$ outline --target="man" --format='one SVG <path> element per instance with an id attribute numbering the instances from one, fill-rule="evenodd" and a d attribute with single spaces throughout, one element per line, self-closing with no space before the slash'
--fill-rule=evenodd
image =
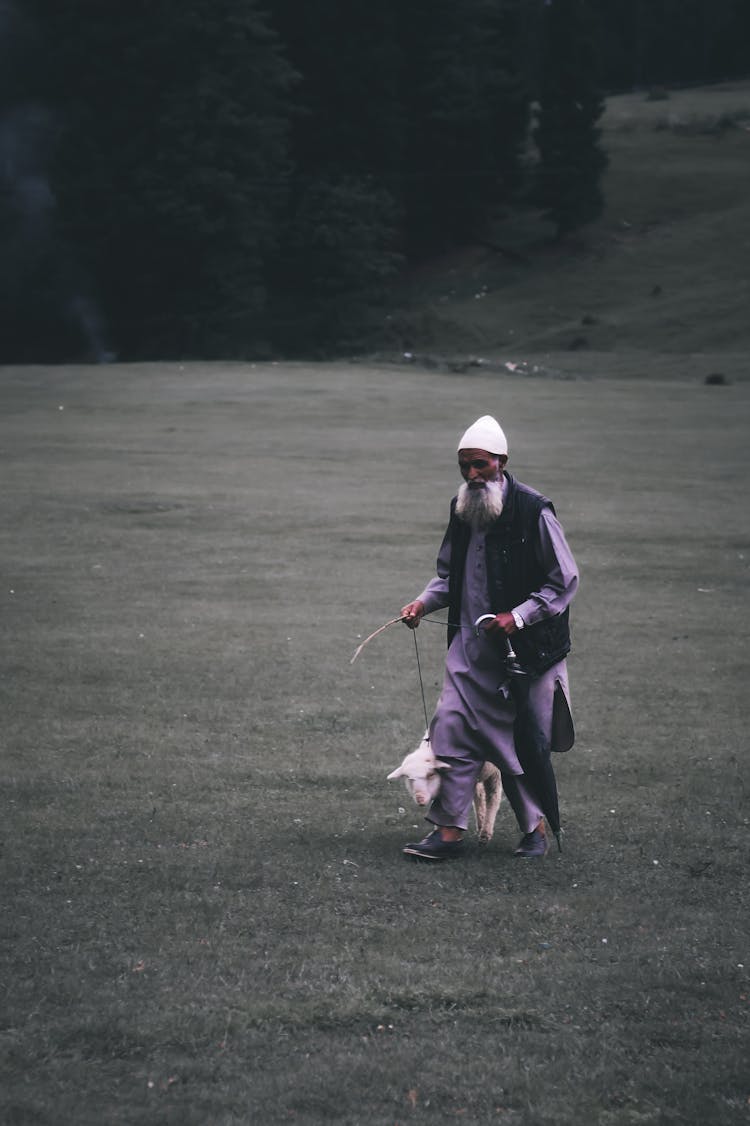
<path id="1" fill-rule="evenodd" d="M 509 445 L 499 423 L 487 414 L 468 428 L 458 444 L 458 466 L 464 481 L 451 505 L 450 521 L 437 558 L 437 574 L 420 595 L 401 610 L 404 623 L 414 630 L 424 615 L 448 606 L 448 649 L 443 687 L 428 733 L 434 754 L 445 766 L 440 793 L 431 805 L 427 818 L 436 828 L 420 842 L 405 845 L 404 855 L 431 861 L 460 857 L 476 779 L 484 760 L 494 761 L 501 770 L 503 786 L 523 836 L 514 854 L 521 858 L 543 857 L 549 848 L 544 819 L 550 808 L 539 775 L 550 777 L 557 802 L 549 750 L 568 750 L 574 741 L 565 656 L 569 650 L 568 608 L 578 585 L 576 565 L 550 501 L 506 472 Z M 523 669 L 522 675 L 510 675 L 508 656 L 509 641 Z M 541 769 L 531 769 L 533 756 Z"/>

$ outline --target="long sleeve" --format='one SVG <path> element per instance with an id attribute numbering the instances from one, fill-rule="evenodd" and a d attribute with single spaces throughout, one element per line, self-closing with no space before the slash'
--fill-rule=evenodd
<path id="1" fill-rule="evenodd" d="M 576 563 L 565 537 L 561 524 L 549 509 L 543 509 L 539 518 L 539 532 L 538 559 L 546 575 L 546 580 L 540 589 L 531 593 L 528 598 L 514 609 L 523 618 L 524 624 L 530 625 L 563 612 L 574 598 L 578 584 L 578 573 Z"/>
<path id="2" fill-rule="evenodd" d="M 450 533 L 446 530 L 437 558 L 436 575 L 427 585 L 421 594 L 416 597 L 423 602 L 426 614 L 445 607 L 449 605 L 449 583 L 451 548 Z"/>

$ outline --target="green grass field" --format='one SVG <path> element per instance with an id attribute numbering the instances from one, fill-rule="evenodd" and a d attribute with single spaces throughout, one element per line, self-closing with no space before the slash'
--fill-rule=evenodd
<path id="1" fill-rule="evenodd" d="M 4 1126 L 390 1126 L 442 1122 L 539 1126 L 739 1126 L 750 1121 L 747 740 L 748 623 L 748 294 L 750 86 L 738 85 L 659 100 L 612 98 L 606 114 L 609 209 L 575 252 L 533 247 L 532 231 L 507 230 L 528 261 L 472 252 L 419 279 L 421 297 L 394 327 L 393 342 L 442 357 L 438 364 L 184 364 L 0 368 L 2 793 L 2 968 L 0 1120 Z M 399 850 L 422 826 L 402 787 L 385 776 L 416 743 L 424 725 L 412 634 L 394 626 L 349 664 L 358 642 L 397 611 L 429 578 L 457 478 L 453 449 L 466 424 L 488 410 L 500 417 L 510 437 L 512 471 L 554 498 L 582 572 L 570 666 L 578 740 L 556 763 L 565 833 L 563 854 L 525 865 L 511 858 L 518 831 L 503 805 L 494 842 L 451 867 L 407 864 Z M 443 629 L 426 622 L 417 633 L 429 707 L 437 697 L 444 651 Z M 459 375 L 444 360 L 486 357 Z"/>
<path id="2" fill-rule="evenodd" d="M 390 366 L 237 365 L 8 369 L 1 371 L 3 698 L 3 1077 L 0 1119 L 7 1124 L 139 1124 L 497 1122 L 517 1124 L 746 1123 L 749 1114 L 746 742 L 747 628 L 743 613 L 750 548 L 746 514 L 748 382 L 710 388 L 695 380 L 522 380 L 479 372 L 468 379 Z M 554 497 L 582 570 L 570 663 L 579 741 L 558 763 L 566 850 L 535 865 L 512 860 L 516 826 L 503 806 L 494 843 L 457 865 L 435 869 L 404 862 L 399 848 L 420 823 L 403 790 L 384 776 L 417 741 L 423 724 L 412 635 L 394 626 L 349 664 L 358 640 L 395 613 L 429 576 L 456 478 L 453 449 L 465 422 L 494 410 L 508 429 L 514 471 Z M 442 674 L 443 630 L 424 624 L 418 638 L 430 705 Z"/>

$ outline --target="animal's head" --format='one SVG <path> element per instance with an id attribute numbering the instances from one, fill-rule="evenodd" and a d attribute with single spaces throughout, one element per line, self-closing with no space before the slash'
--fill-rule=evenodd
<path id="1" fill-rule="evenodd" d="M 418 748 L 405 757 L 401 765 L 387 776 L 388 780 L 403 778 L 407 789 L 418 806 L 426 806 L 438 795 L 442 779 L 442 773 L 450 769 L 449 764 L 437 760 L 428 742 L 424 739 Z"/>

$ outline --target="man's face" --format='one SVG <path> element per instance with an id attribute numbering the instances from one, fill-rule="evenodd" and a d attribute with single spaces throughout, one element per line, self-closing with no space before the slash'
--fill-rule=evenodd
<path id="1" fill-rule="evenodd" d="M 508 457 L 501 455 L 495 455 L 480 449 L 461 449 L 458 455 L 458 463 L 461 474 L 468 487 L 472 490 L 484 488 L 487 482 L 493 482 L 499 480 Z"/>

